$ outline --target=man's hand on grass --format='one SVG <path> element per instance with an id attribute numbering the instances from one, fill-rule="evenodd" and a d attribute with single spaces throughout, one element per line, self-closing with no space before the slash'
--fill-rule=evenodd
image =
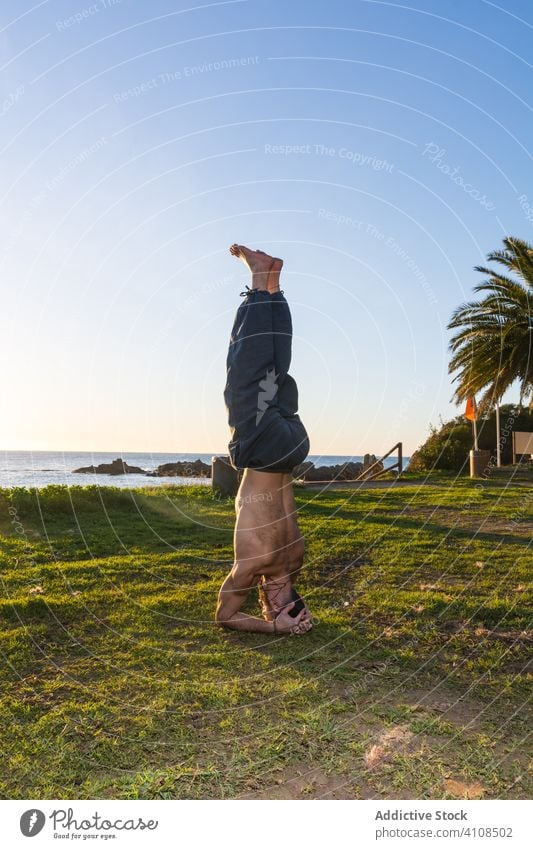
<path id="1" fill-rule="evenodd" d="M 280 634 L 286 634 L 297 635 L 304 634 L 312 628 L 312 618 L 310 612 L 306 607 L 295 617 L 290 616 L 290 611 L 294 608 L 295 602 L 292 602 L 281 610 L 275 620 L 276 632 Z"/>
<path id="2" fill-rule="evenodd" d="M 310 630 L 313 626 L 313 621 L 311 613 L 306 606 L 302 612 L 303 616 L 295 631 L 294 628 L 292 634 L 301 634 L 305 633 Z"/>

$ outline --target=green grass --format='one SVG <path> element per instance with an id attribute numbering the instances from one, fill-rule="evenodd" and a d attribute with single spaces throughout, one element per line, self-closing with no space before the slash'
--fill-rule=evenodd
<path id="1" fill-rule="evenodd" d="M 216 593 L 232 559 L 233 501 L 216 499 L 208 488 L 157 487 L 132 490 L 89 487 L 0 490 L 0 647 L 4 664 L 0 722 L 3 730 L 0 794 L 3 798 L 229 798 L 240 797 L 453 798 L 447 782 L 454 779 L 467 789 L 480 784 L 485 798 L 530 798 L 531 658 L 531 551 L 533 499 L 528 487 L 462 479 L 429 486 L 319 492 L 311 488 L 297 487 L 300 524 L 307 542 L 307 564 L 301 583 L 317 623 L 304 638 L 274 638 L 219 630 L 212 623 Z"/>

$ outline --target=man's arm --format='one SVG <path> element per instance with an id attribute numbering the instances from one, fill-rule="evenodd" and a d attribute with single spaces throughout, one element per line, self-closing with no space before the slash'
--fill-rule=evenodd
<path id="1" fill-rule="evenodd" d="M 281 611 L 276 618 L 276 623 L 242 613 L 241 608 L 251 588 L 259 582 L 259 576 L 256 578 L 235 565 L 226 578 L 220 589 L 215 619 L 217 625 L 236 630 L 251 632 L 273 634 L 304 633 L 312 627 L 312 623 L 309 613 L 305 607 L 296 617 L 290 617 L 289 612 L 294 606 L 293 601 Z"/>
<path id="2" fill-rule="evenodd" d="M 250 590 L 255 585 L 253 578 L 248 574 L 243 574 L 243 570 L 235 565 L 223 583 L 219 593 L 218 602 L 215 617 L 215 624 L 232 629 L 251 632 L 275 634 L 273 623 L 264 619 L 242 613 L 240 609 L 243 605 Z"/>

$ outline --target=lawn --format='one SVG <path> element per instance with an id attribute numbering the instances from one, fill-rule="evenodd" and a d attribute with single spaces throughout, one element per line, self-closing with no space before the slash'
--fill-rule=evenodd
<path id="1" fill-rule="evenodd" d="M 276 638 L 225 631 L 212 626 L 216 592 L 232 560 L 233 503 L 215 498 L 208 487 L 158 487 L 133 490 L 88 487 L 0 490 L 1 621 L 0 644 L 4 666 L 1 706 L 3 756 L 0 767 L 1 798 L 531 798 L 531 700 L 533 490 L 526 485 L 462 480 L 434 485 L 322 492 L 303 486 L 296 491 L 301 525 L 307 544 L 307 565 L 300 584 L 316 619 L 312 632 L 302 637 Z"/>

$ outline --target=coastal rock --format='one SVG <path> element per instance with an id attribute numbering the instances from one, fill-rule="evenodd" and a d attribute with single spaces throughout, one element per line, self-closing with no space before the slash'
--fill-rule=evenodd
<path id="1" fill-rule="evenodd" d="M 296 466 L 293 470 L 293 477 L 300 479 L 305 479 L 306 474 L 311 473 L 315 470 L 314 462 L 310 461 L 306 461 Z"/>
<path id="2" fill-rule="evenodd" d="M 162 464 L 158 466 L 155 470 L 145 473 L 149 476 L 156 477 L 211 477 L 211 466 L 198 459 L 194 461 L 180 461 Z"/>
<path id="3" fill-rule="evenodd" d="M 359 477 L 363 471 L 363 463 L 355 461 L 351 461 L 342 464 L 338 464 L 330 466 L 321 466 L 315 467 L 312 462 L 306 462 L 295 468 L 293 474 L 295 478 L 312 481 L 351 480 Z"/>
<path id="4" fill-rule="evenodd" d="M 122 458 L 118 458 L 110 463 L 103 463 L 96 466 L 93 465 L 77 469 L 72 473 L 83 474 L 107 474 L 111 475 L 134 474 L 147 474 L 147 472 L 139 467 L 135 466 L 129 466 Z"/>
<path id="5" fill-rule="evenodd" d="M 383 463 L 377 460 L 376 456 L 373 454 L 364 454 L 363 469 L 361 475 L 361 479 L 370 478 L 378 472 L 383 471 Z"/>

